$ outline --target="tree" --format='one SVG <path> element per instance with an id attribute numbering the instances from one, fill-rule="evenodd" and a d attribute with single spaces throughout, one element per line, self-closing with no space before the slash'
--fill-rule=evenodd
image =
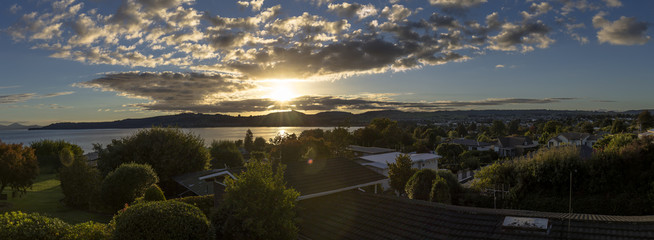
<path id="1" fill-rule="evenodd" d="M 134 135 L 117 140 L 112 140 L 112 143 L 103 148 L 99 145 L 93 146 L 99 154 L 98 168 L 103 176 L 116 169 L 120 164 L 133 162 L 143 164 L 149 164 L 156 172 L 160 180 L 160 186 L 167 195 L 172 195 L 179 191 L 179 185 L 171 178 L 186 173 L 200 171 L 208 168 L 210 157 L 208 150 L 204 147 L 204 140 L 198 136 L 190 133 L 186 133 L 179 129 L 175 128 L 163 128 L 155 127 L 155 128 L 140 130 Z"/>
<path id="2" fill-rule="evenodd" d="M 35 153 L 37 159 L 41 169 L 47 171 L 54 171 L 58 170 L 61 166 L 60 157 L 60 153 L 65 149 L 69 149 L 72 153 L 73 156 L 83 155 L 83 151 L 80 146 L 73 144 L 67 142 L 63 140 L 51 140 L 45 139 L 43 140 L 37 141 L 30 144 L 30 146 L 34 149 Z"/>
<path id="3" fill-rule="evenodd" d="M 611 128 L 611 134 L 623 133 L 627 131 L 627 127 L 623 120 L 619 119 L 615 119 L 617 120 L 614 120 L 612 125 Z"/>
<path id="4" fill-rule="evenodd" d="M 256 137 L 253 144 L 253 151 L 264 151 L 266 146 L 266 140 L 262 137 Z"/>
<path id="5" fill-rule="evenodd" d="M 167 239 L 174 240 L 178 239 L 182 240 L 197 240 L 212 239 L 211 234 L 210 222 L 199 208 L 183 202 L 175 201 L 153 201 L 134 205 L 115 215 L 110 224 L 114 227 L 112 239 L 137 240 L 144 240 Z"/>
<path id="6" fill-rule="evenodd" d="M 411 177 L 407 182 L 405 189 L 407 196 L 411 199 L 424 200 L 428 201 L 429 199 L 433 182 L 437 175 L 435 171 L 430 169 L 423 169 L 418 171 L 414 174 Z"/>
<path id="7" fill-rule="evenodd" d="M 408 154 L 399 154 L 396 158 L 394 163 L 388 163 L 389 170 L 388 173 L 390 181 L 390 186 L 401 195 L 406 195 L 405 188 L 406 184 L 411 177 L 417 170 L 412 168 L 412 160 Z"/>
<path id="8" fill-rule="evenodd" d="M 504 123 L 504 122 L 498 120 L 494 120 L 490 128 L 490 133 L 495 137 L 500 137 L 506 135 L 506 126 Z"/>
<path id="9" fill-rule="evenodd" d="M 645 131 L 653 125 L 654 121 L 654 119 L 648 110 L 643 110 L 638 116 L 638 123 L 641 131 Z"/>
<path id="10" fill-rule="evenodd" d="M 346 149 L 353 141 L 353 137 L 350 133 L 348 128 L 342 127 L 337 127 L 330 131 L 329 130 L 325 132 L 325 139 L 332 153 L 332 155 L 337 156 L 344 157 L 348 156 L 351 152 Z"/>
<path id="11" fill-rule="evenodd" d="M 29 147 L 25 147 L 21 144 L 6 144 L 0 141 L 0 194 L 7 187 L 11 188 L 14 194 L 18 193 L 21 194 L 25 193 L 28 188 L 31 188 L 34 180 L 39 173 L 39 166 L 33 149 Z"/>
<path id="12" fill-rule="evenodd" d="M 217 210 L 213 215 L 212 219 L 217 235 L 217 239 L 296 239 L 298 231 L 296 224 L 295 213 L 296 200 L 300 194 L 294 190 L 286 188 L 284 178 L 284 165 L 279 165 L 274 171 L 271 163 L 262 161 L 251 161 L 246 164 L 247 170 L 238 175 L 236 179 L 225 179 L 226 187 L 222 202 Z"/>
<path id="13" fill-rule="evenodd" d="M 508 134 L 514 135 L 512 134 L 517 134 L 519 133 L 520 123 L 520 119 L 515 119 L 511 121 L 510 121 L 508 125 Z"/>
<path id="14" fill-rule="evenodd" d="M 452 200 L 452 196 L 451 196 L 449 187 L 445 179 L 439 176 L 436 176 L 433 181 L 433 182 L 430 193 L 429 200 L 433 202 L 445 203 L 446 204 L 451 204 Z"/>
<path id="15" fill-rule="evenodd" d="M 246 151 L 252 151 L 253 145 L 253 139 L 254 139 L 252 131 L 249 128 L 246 132 L 246 133 L 243 144 Z"/>
<path id="16" fill-rule="evenodd" d="M 120 209 L 126 204 L 132 203 L 136 199 L 144 195 L 145 191 L 158 181 L 157 176 L 152 167 L 146 164 L 126 163 L 128 164 L 123 164 L 114 171 L 108 174 L 101 184 L 101 196 L 107 207 L 112 211 Z"/>
<path id="17" fill-rule="evenodd" d="M 99 190 L 99 186 L 101 182 L 100 174 L 98 170 L 89 166 L 84 156 L 77 156 L 69 166 L 65 166 L 60 169 L 59 179 L 60 177 L 62 191 L 64 195 L 64 201 L 67 205 L 75 207 L 87 208 L 91 202 L 94 196 Z"/>
<path id="18" fill-rule="evenodd" d="M 465 151 L 465 149 L 462 145 L 458 144 L 450 143 L 440 143 L 436 149 L 436 152 L 443 157 L 442 165 L 444 165 L 444 168 L 449 168 L 455 171 L 459 168 L 455 165 L 460 165 L 457 161 L 457 157 Z"/>
<path id="19" fill-rule="evenodd" d="M 226 168 L 230 168 L 243 166 L 244 162 L 243 156 L 239 150 L 233 142 L 229 141 L 213 141 L 210 148 L 210 153 L 212 158 L 211 163 L 212 168 L 217 169 Z"/>

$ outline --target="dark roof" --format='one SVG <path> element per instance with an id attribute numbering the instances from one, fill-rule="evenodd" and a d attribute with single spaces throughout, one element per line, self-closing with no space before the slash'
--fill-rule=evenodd
<path id="1" fill-rule="evenodd" d="M 527 137 L 499 137 L 498 140 L 500 147 L 505 148 L 514 148 L 520 146 L 530 145 L 537 144 L 531 138 Z"/>
<path id="2" fill-rule="evenodd" d="M 558 136 L 562 136 L 564 137 L 569 141 L 582 140 L 590 136 L 591 135 L 587 133 L 569 132 L 565 132 L 567 133 L 562 133 Z"/>
<path id="3" fill-rule="evenodd" d="M 538 212 L 518 210 L 490 209 L 457 206 L 364 193 L 356 191 L 350 191 L 299 201 L 300 239 L 472 239 L 569 239 L 654 239 L 654 216 L 615 216 Z M 548 231 L 541 231 L 509 228 L 501 226 L 507 217 L 543 218 L 548 220 Z M 570 223 L 570 230 L 568 234 L 568 219 Z"/>
<path id="4" fill-rule="evenodd" d="M 395 151 L 394 149 L 375 147 L 367 147 L 355 145 L 350 145 L 349 144 L 348 149 L 355 152 L 359 152 L 369 154 L 378 154 L 391 152 Z"/>
<path id="5" fill-rule="evenodd" d="M 328 159 L 296 162 L 287 164 L 285 175 L 287 186 L 292 187 L 301 193 L 301 198 L 313 194 L 328 193 L 334 191 L 340 191 L 346 188 L 350 188 L 365 185 L 375 184 L 380 181 L 388 179 L 383 175 L 379 174 L 350 160 L 343 158 Z M 198 195 L 204 195 L 213 194 L 213 188 L 209 187 L 209 183 L 199 179 L 200 177 L 225 171 L 225 169 L 216 169 L 191 173 L 175 177 L 174 180 Z M 226 169 L 226 170 L 235 175 L 246 169 L 243 168 Z"/>
<path id="6" fill-rule="evenodd" d="M 453 139 L 449 142 L 456 144 L 460 144 L 466 146 L 480 146 L 478 147 L 488 146 L 492 145 L 492 143 L 480 142 L 477 141 L 472 139 L 458 138 L 460 139 Z"/>

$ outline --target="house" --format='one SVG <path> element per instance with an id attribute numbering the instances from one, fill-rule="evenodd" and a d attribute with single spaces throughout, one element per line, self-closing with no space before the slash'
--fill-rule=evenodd
<path id="1" fill-rule="evenodd" d="M 343 158 L 332 158 L 334 159 L 313 160 L 303 161 L 286 164 L 286 171 L 284 175 L 288 187 L 293 188 L 300 193 L 299 200 L 311 198 L 344 191 L 382 184 L 388 184 L 388 178 L 350 160 Z M 235 179 L 240 172 L 248 170 L 244 167 L 239 168 L 223 169 L 217 169 L 190 173 L 172 178 L 178 183 L 188 189 L 188 192 L 197 195 L 207 195 L 214 194 L 214 203 L 216 204 L 221 200 L 225 187 L 223 180 L 227 177 Z"/>
<path id="2" fill-rule="evenodd" d="M 533 239 L 537 240 L 556 239 L 578 239 L 583 240 L 616 239 L 654 239 L 654 216 L 618 216 L 558 213 L 502 209 L 494 209 L 458 206 L 401 198 L 393 196 L 381 195 L 350 191 L 299 201 L 299 239 L 445 239 L 491 239 L 495 240 L 506 239 L 512 240 Z"/>
<path id="3" fill-rule="evenodd" d="M 388 170 L 389 172 L 388 163 L 395 163 L 397 156 L 403 153 L 397 152 L 391 152 L 387 153 L 373 155 L 369 155 L 360 157 L 355 161 L 360 164 L 370 169 L 379 174 L 386 176 L 388 176 Z M 412 168 L 421 169 L 431 169 L 438 170 L 438 160 L 442 157 L 439 155 L 428 153 L 416 153 L 414 154 L 409 154 L 410 157 L 413 163 Z M 391 187 L 387 182 L 381 185 L 385 191 Z"/>
<path id="4" fill-rule="evenodd" d="M 650 136 L 654 136 L 654 129 L 649 129 L 648 131 L 643 133 L 639 133 L 638 136 L 639 139 L 642 138 L 649 136 L 652 137 Z"/>
<path id="5" fill-rule="evenodd" d="M 512 136 L 514 137 L 499 137 L 495 145 L 494 144 L 494 149 L 500 157 L 510 157 L 521 156 L 530 151 L 536 150 L 539 145 L 537 141 L 535 141 L 528 137 L 518 137 Z"/>
<path id="6" fill-rule="evenodd" d="M 396 151 L 394 149 L 375 147 L 367 147 L 355 145 L 349 145 L 347 149 L 353 152 L 354 156 L 358 157 L 363 156 L 379 154 L 392 152 Z"/>
<path id="7" fill-rule="evenodd" d="M 453 139 L 449 142 L 451 143 L 463 145 L 468 151 L 474 150 L 481 151 L 486 151 L 491 149 L 493 145 L 492 143 L 480 142 L 470 139 L 461 138 L 457 139 Z"/>
<path id="8" fill-rule="evenodd" d="M 599 140 L 598 136 L 586 133 L 569 132 L 567 133 L 562 133 L 557 136 L 550 139 L 547 144 L 548 147 L 555 147 L 565 145 L 586 146 L 592 148 L 595 143 Z"/>

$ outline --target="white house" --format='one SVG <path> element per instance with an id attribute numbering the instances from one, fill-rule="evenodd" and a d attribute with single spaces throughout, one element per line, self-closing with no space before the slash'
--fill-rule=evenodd
<path id="1" fill-rule="evenodd" d="M 372 170 L 378 173 L 388 177 L 388 163 L 395 163 L 396 157 L 403 153 L 397 152 L 390 152 L 392 153 L 387 153 L 363 156 L 356 160 L 360 164 L 367 167 Z M 413 163 L 412 168 L 421 169 L 429 169 L 438 170 L 438 161 L 441 157 L 440 155 L 428 153 L 418 153 L 414 154 L 409 154 L 411 159 Z M 388 189 L 390 186 L 386 183 L 382 185 L 384 189 Z"/>
<path id="2" fill-rule="evenodd" d="M 569 132 L 567 133 L 562 133 L 555 137 L 550 139 L 547 146 L 550 147 L 555 147 L 564 145 L 568 145 L 583 146 L 592 147 L 600 138 L 595 135 L 584 133 Z"/>

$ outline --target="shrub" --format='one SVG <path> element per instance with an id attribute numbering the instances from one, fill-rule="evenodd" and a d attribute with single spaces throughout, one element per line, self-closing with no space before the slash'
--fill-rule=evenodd
<path id="1" fill-rule="evenodd" d="M 425 200 L 429 200 L 429 196 L 431 191 L 433 181 L 437 175 L 435 171 L 430 169 L 423 169 L 416 172 L 408 181 L 405 187 L 406 194 L 411 199 Z"/>
<path id="2" fill-rule="evenodd" d="M 34 150 L 28 147 L 25 147 L 21 144 L 6 144 L 0 141 L 0 192 L 1 194 L 6 187 L 10 187 L 14 193 L 18 193 L 22 194 L 26 192 L 28 188 L 31 188 L 34 179 L 38 176 L 39 172 L 38 163 L 34 154 Z"/>
<path id="3" fill-rule="evenodd" d="M 75 207 L 80 207 L 84 208 L 88 207 L 93 195 L 97 193 L 101 182 L 100 175 L 98 170 L 87 165 L 86 159 L 77 157 L 70 166 L 65 166 L 61 168 L 59 176 L 60 178 L 62 191 L 64 195 L 64 201 L 67 205 Z"/>
<path id="4" fill-rule="evenodd" d="M 181 198 L 171 199 L 171 201 L 177 201 L 186 203 L 194 206 L 199 208 L 206 216 L 210 216 L 211 210 L 214 206 L 214 195 L 212 194 L 213 195 L 197 196 L 192 196 Z"/>
<path id="5" fill-rule="evenodd" d="M 23 240 L 30 240 L 34 239 L 45 240 L 54 240 L 61 239 L 68 235 L 70 231 L 70 225 L 59 219 L 46 217 L 36 213 L 24 213 L 19 211 L 17 212 L 7 212 L 0 216 L 0 239 Z"/>
<path id="6" fill-rule="evenodd" d="M 166 200 L 162 190 L 155 184 L 153 184 L 146 190 L 144 195 L 143 197 L 145 201 L 161 201 Z"/>
<path id="7" fill-rule="evenodd" d="M 158 181 L 157 175 L 149 165 L 145 164 L 127 163 L 129 164 L 123 164 L 114 171 L 108 174 L 106 178 L 103 181 L 101 187 L 101 195 L 106 207 L 110 210 L 117 210 L 123 207 L 127 203 L 132 203 L 137 198 L 142 196 L 149 187 Z"/>
<path id="8" fill-rule="evenodd" d="M 90 221 L 88 222 L 80 223 L 73 226 L 72 227 L 66 239 L 85 240 L 105 240 L 110 239 L 111 233 L 107 225 Z"/>
<path id="9" fill-rule="evenodd" d="M 134 205 L 115 215 L 110 224 L 113 229 L 112 239 L 128 240 L 133 239 L 146 240 L 171 239 L 169 240 L 180 239 L 188 240 L 197 239 L 210 239 L 211 234 L 209 221 L 205 215 L 198 208 L 182 202 L 174 201 L 157 201 L 138 204 Z"/>
<path id="10" fill-rule="evenodd" d="M 208 152 L 204 145 L 204 140 L 198 136 L 190 133 L 186 133 L 179 129 L 173 128 L 152 128 L 141 130 L 132 136 L 113 141 L 103 149 L 101 145 L 95 145 L 94 148 L 99 154 L 98 168 L 103 176 L 114 170 L 122 164 L 131 162 L 143 164 L 149 164 L 155 171 L 160 180 L 159 185 L 167 195 L 174 195 L 179 189 L 179 185 L 171 178 L 186 173 L 204 170 L 208 167 L 210 157 Z"/>
<path id="11" fill-rule="evenodd" d="M 450 204 L 452 199 L 447 181 L 443 178 L 437 175 L 434 180 L 431 189 L 429 200 L 433 202 L 437 202 L 441 203 Z"/>

